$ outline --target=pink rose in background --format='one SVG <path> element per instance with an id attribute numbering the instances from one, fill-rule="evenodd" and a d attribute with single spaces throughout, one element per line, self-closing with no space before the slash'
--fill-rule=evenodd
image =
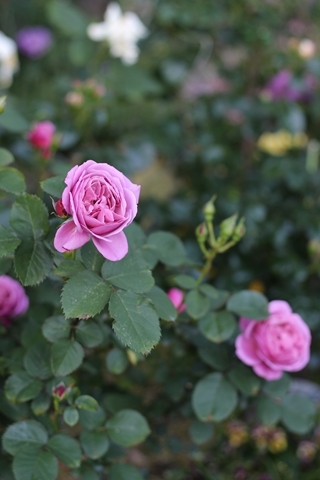
<path id="1" fill-rule="evenodd" d="M 46 158 L 50 157 L 51 151 L 50 151 L 53 141 L 53 139 L 56 128 L 52 122 L 48 121 L 41 121 L 43 122 L 36 123 L 32 129 L 32 130 L 28 132 L 27 136 L 28 140 L 33 147 L 42 151 L 43 156 Z"/>
<path id="2" fill-rule="evenodd" d="M 269 302 L 269 311 L 270 315 L 266 320 L 260 321 L 250 320 L 242 317 L 240 320 L 240 326 L 242 333 L 236 338 L 236 355 L 246 364 L 253 367 L 256 374 L 268 380 L 278 380 L 282 375 L 283 371 L 298 371 L 304 368 L 309 361 L 310 353 L 311 334 L 309 328 L 299 315 L 292 312 L 291 308 L 287 302 L 279 300 Z"/>
<path id="3" fill-rule="evenodd" d="M 284 100 L 289 101 L 307 102 L 311 101 L 314 95 L 317 84 L 316 78 L 311 74 L 305 74 L 300 80 L 296 79 L 291 71 L 287 69 L 282 69 L 270 79 L 264 88 L 264 92 L 269 96 L 272 101 Z"/>
<path id="4" fill-rule="evenodd" d="M 167 293 L 168 296 L 179 313 L 181 313 L 186 309 L 186 305 L 183 302 L 183 293 L 180 289 L 176 288 L 171 288 Z"/>
<path id="5" fill-rule="evenodd" d="M 29 304 L 29 300 L 25 293 L 25 291 L 21 284 L 17 281 L 6 275 L 2 275 L 0 278 L 0 319 L 1 323 L 5 326 L 9 326 L 11 323 L 11 318 L 19 315 L 25 312 L 28 308 Z"/>
<path id="6" fill-rule="evenodd" d="M 55 235 L 54 246 L 60 252 L 70 251 L 81 247 L 92 238 L 93 243 L 101 254 L 107 259 L 113 261 L 121 260 L 128 253 L 128 244 L 123 229 L 131 223 L 137 214 L 137 207 L 140 191 L 140 186 L 134 184 L 118 170 L 105 163 L 97 163 L 92 160 L 88 160 L 82 165 L 73 167 L 69 172 L 65 180 L 67 187 L 63 190 L 62 205 L 65 210 L 72 218 L 63 223 Z"/>

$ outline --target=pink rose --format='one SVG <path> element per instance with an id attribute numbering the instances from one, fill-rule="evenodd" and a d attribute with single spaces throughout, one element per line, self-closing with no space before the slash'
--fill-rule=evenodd
<path id="1" fill-rule="evenodd" d="M 21 284 L 17 281 L 6 275 L 2 275 L 0 278 L 0 319 L 2 323 L 6 326 L 10 325 L 10 319 L 23 313 L 28 309 L 29 304 L 29 300 L 25 293 L 25 291 Z"/>
<path id="2" fill-rule="evenodd" d="M 291 308 L 287 302 L 279 300 L 269 302 L 269 311 L 270 315 L 265 321 L 255 321 L 244 318 L 240 318 L 240 326 L 242 333 L 236 338 L 236 355 L 246 364 L 253 367 L 256 374 L 268 380 L 278 380 L 282 375 L 283 371 L 298 371 L 304 368 L 309 361 L 310 353 L 311 334 L 309 328 L 298 314 L 293 313 Z"/>
<path id="3" fill-rule="evenodd" d="M 54 135 L 56 128 L 52 122 L 48 121 L 43 121 L 34 125 L 33 129 L 28 133 L 27 137 L 31 145 L 36 148 L 42 150 L 42 152 L 46 157 L 50 156 L 50 148 L 52 144 Z"/>
<path id="4" fill-rule="evenodd" d="M 105 163 L 97 163 L 92 160 L 88 160 L 80 166 L 73 167 L 69 172 L 65 180 L 67 186 L 62 193 L 62 205 L 65 210 L 72 218 L 63 223 L 55 235 L 54 246 L 60 252 L 70 251 L 81 247 L 92 238 L 94 244 L 100 253 L 107 259 L 113 261 L 121 260 L 128 253 L 128 244 L 123 229 L 131 223 L 137 214 L 137 207 L 140 191 L 140 186 L 134 184 L 118 170 Z"/>
<path id="5" fill-rule="evenodd" d="M 186 306 L 183 302 L 183 293 L 180 289 L 176 288 L 171 288 L 167 293 L 168 296 L 177 310 L 178 310 L 178 313 L 182 313 L 186 308 Z"/>

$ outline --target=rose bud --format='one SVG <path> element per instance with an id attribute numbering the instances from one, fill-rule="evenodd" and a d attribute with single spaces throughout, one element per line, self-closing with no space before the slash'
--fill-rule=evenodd
<path id="1" fill-rule="evenodd" d="M 183 302 L 183 293 L 180 289 L 176 288 L 171 288 L 167 293 L 168 296 L 175 307 L 177 309 L 178 313 L 182 313 L 186 308 L 186 306 Z"/>
<path id="2" fill-rule="evenodd" d="M 62 199 L 59 199 L 54 205 L 55 210 L 57 215 L 62 218 L 67 218 L 68 216 L 68 214 L 65 209 L 62 202 Z"/>
<path id="3" fill-rule="evenodd" d="M 43 157 L 47 158 L 51 155 L 50 149 L 52 145 L 53 141 L 54 134 L 56 129 L 55 125 L 49 121 L 43 121 L 34 125 L 33 129 L 29 132 L 28 132 L 27 136 L 28 140 L 33 147 L 42 151 Z"/>
<path id="4" fill-rule="evenodd" d="M 59 384 L 52 389 L 52 395 L 57 398 L 59 399 L 59 401 L 63 400 L 66 396 L 70 390 L 70 388 L 67 388 L 63 382 L 60 382 Z"/>
<path id="5" fill-rule="evenodd" d="M 25 291 L 21 284 L 17 281 L 6 275 L 2 275 L 0 278 L 0 317 L 1 323 L 5 326 L 10 326 L 11 322 L 11 318 L 19 315 L 25 313 L 29 306 L 29 300 L 25 293 Z"/>

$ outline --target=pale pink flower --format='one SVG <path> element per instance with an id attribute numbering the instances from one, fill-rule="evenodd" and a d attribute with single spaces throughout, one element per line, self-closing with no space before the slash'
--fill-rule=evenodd
<path id="1" fill-rule="evenodd" d="M 132 183 L 128 178 L 115 168 L 105 163 L 97 163 L 91 159 L 79 166 L 73 167 L 67 175 L 65 182 L 67 186 L 64 190 L 62 196 L 62 208 L 73 217 L 62 224 L 55 235 L 54 246 L 60 252 L 70 251 L 81 247 L 92 238 L 93 243 L 101 254 L 107 259 L 113 261 L 121 260 L 128 253 L 128 244 L 123 229 L 131 223 L 137 214 L 137 206 L 141 187 Z"/>
<path id="2" fill-rule="evenodd" d="M 279 300 L 269 302 L 269 316 L 266 320 L 260 321 L 251 320 L 242 317 L 240 320 L 240 326 L 242 333 L 236 338 L 236 355 L 246 364 L 253 367 L 256 374 L 268 380 L 275 380 L 281 378 L 283 371 L 298 371 L 304 368 L 309 361 L 310 353 L 311 334 L 309 328 L 299 315 L 292 312 L 291 308 L 287 302 Z"/>

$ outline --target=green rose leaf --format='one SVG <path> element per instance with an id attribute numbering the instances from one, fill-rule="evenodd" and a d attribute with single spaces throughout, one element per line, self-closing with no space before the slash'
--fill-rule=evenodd
<path id="1" fill-rule="evenodd" d="M 21 242 L 21 239 L 17 238 L 13 231 L 1 225 L 0 226 L 0 257 L 2 257 L 12 253 L 18 247 Z"/>
<path id="2" fill-rule="evenodd" d="M 210 298 L 211 302 L 211 308 L 214 310 L 221 308 L 225 303 L 229 296 L 229 292 L 224 290 L 218 290 L 212 286 L 207 284 L 202 284 L 199 288 L 202 293 Z"/>
<path id="3" fill-rule="evenodd" d="M 152 302 L 157 313 L 161 319 L 169 321 L 175 321 L 177 317 L 177 311 L 172 302 L 168 296 L 163 290 L 156 286 L 154 286 L 146 295 Z"/>
<path id="4" fill-rule="evenodd" d="M 257 395 L 261 386 L 262 381 L 261 378 L 254 374 L 253 370 L 241 364 L 238 364 L 229 371 L 228 376 L 229 378 L 236 387 L 244 394 L 249 396 L 253 395 Z"/>
<path id="5" fill-rule="evenodd" d="M 160 231 L 151 234 L 148 238 L 147 243 L 148 248 L 154 252 L 157 256 L 160 261 L 167 265 L 172 266 L 176 266 L 180 265 L 184 263 L 186 259 L 186 253 L 183 244 L 179 238 L 175 235 L 169 232 Z"/>
<path id="6" fill-rule="evenodd" d="M 119 349 L 115 348 L 113 348 L 113 349 L 109 351 L 106 357 L 106 362 L 107 368 L 111 373 L 116 374 L 120 374 L 124 372 L 127 367 L 129 363 L 128 358 L 125 352 Z"/>
<path id="7" fill-rule="evenodd" d="M 51 451 L 60 461 L 66 465 L 71 468 L 76 468 L 80 466 L 81 462 L 81 456 L 82 456 L 80 447 L 77 441 L 69 436 L 65 434 L 56 434 L 50 438 L 47 446 Z"/>
<path id="8" fill-rule="evenodd" d="M 115 319 L 113 326 L 114 331 L 123 343 L 139 353 L 148 353 L 158 342 L 160 338 L 160 329 L 158 316 L 151 302 L 146 298 L 131 292 L 125 292 L 119 291 L 112 294 L 109 306 L 110 315 Z"/>
<path id="9" fill-rule="evenodd" d="M 42 392 L 32 401 L 31 408 L 35 415 L 41 415 L 46 412 L 49 408 L 51 403 L 51 397 L 49 397 L 46 393 Z"/>
<path id="10" fill-rule="evenodd" d="M 76 339 L 83 345 L 87 347 L 92 348 L 102 343 L 103 339 L 103 333 L 98 323 L 94 321 L 90 320 L 81 320 L 77 326 L 76 331 Z"/>
<path id="11" fill-rule="evenodd" d="M 22 447 L 27 446 L 36 446 L 40 447 L 46 444 L 48 440 L 48 435 L 46 430 L 44 426 L 40 423 L 34 420 L 25 420 L 13 424 L 8 427 L 3 436 L 2 440 L 4 449 L 12 455 L 16 455 L 16 454 Z"/>
<path id="12" fill-rule="evenodd" d="M 34 398 L 39 394 L 42 388 L 42 383 L 38 380 L 33 378 L 23 371 L 15 373 L 8 378 L 5 383 L 5 394 L 7 399 L 13 403 L 18 403 L 25 402 Z"/>
<path id="13" fill-rule="evenodd" d="M 0 148 L 0 167 L 4 167 L 9 165 L 14 162 L 14 158 L 10 151 L 6 150 L 8 149 Z"/>
<path id="14" fill-rule="evenodd" d="M 102 274 L 103 278 L 115 286 L 124 290 L 129 290 L 136 293 L 143 293 L 148 291 L 154 286 L 154 280 L 148 266 L 141 256 L 136 253 L 130 251 L 121 261 L 113 262 L 106 260 L 102 267 Z"/>
<path id="15" fill-rule="evenodd" d="M 87 22 L 86 18 L 80 9 L 74 5 L 68 4 L 61 0 L 51 0 L 47 5 L 47 13 L 50 23 L 66 35 L 72 37 L 79 37 L 83 36 L 87 26 Z"/>
<path id="16" fill-rule="evenodd" d="M 30 124 L 26 120 L 14 106 L 12 102 L 8 99 L 5 110 L 0 116 L 0 125 L 4 128 L 10 132 L 20 133 L 28 130 Z"/>
<path id="17" fill-rule="evenodd" d="M 26 239 L 20 244 L 15 253 L 14 262 L 15 271 L 21 283 L 25 286 L 33 286 L 43 281 L 45 277 L 49 274 L 52 266 L 52 258 L 42 243 L 35 242 L 32 240 Z"/>
<path id="18" fill-rule="evenodd" d="M 236 327 L 235 317 L 231 313 L 224 311 L 220 311 L 218 312 L 209 313 L 203 317 L 199 321 L 199 328 L 205 337 L 214 342 L 219 343 L 223 342 L 231 337 Z"/>
<path id="19" fill-rule="evenodd" d="M 101 268 L 103 264 L 105 261 L 105 259 L 100 253 L 95 246 L 92 241 L 88 241 L 81 249 L 81 257 L 84 263 L 87 268 L 88 269 L 99 274 L 101 272 Z"/>
<path id="20" fill-rule="evenodd" d="M 18 195 L 26 190 L 26 186 L 23 174 L 15 168 L 7 167 L 0 167 L 0 189 L 13 194 Z"/>
<path id="21" fill-rule="evenodd" d="M 24 357 L 24 365 L 28 373 L 32 376 L 43 380 L 51 377 L 52 375 L 50 359 L 51 357 L 51 353 L 50 346 L 46 344 L 42 343 L 36 343 L 29 348 L 26 353 Z"/>
<path id="22" fill-rule="evenodd" d="M 151 432 L 148 424 L 145 418 L 137 411 L 129 409 L 125 409 L 118 412 L 106 423 L 107 433 L 114 442 L 125 447 L 129 447 L 135 445 L 144 441 Z"/>
<path id="23" fill-rule="evenodd" d="M 198 419 L 202 421 L 212 421 L 219 422 L 227 418 L 233 411 L 237 404 L 237 393 L 233 387 L 224 377 L 221 373 L 213 373 L 206 376 L 197 383 L 192 396 L 192 405 Z"/>
<path id="24" fill-rule="evenodd" d="M 95 273 L 86 269 L 67 281 L 63 289 L 61 300 L 63 310 L 67 318 L 83 318 L 92 317 L 101 312 L 109 300 L 111 292 L 111 286 Z"/>
<path id="25" fill-rule="evenodd" d="M 56 198 L 59 199 L 62 197 L 62 193 L 63 191 L 66 187 L 66 185 L 64 181 L 65 180 L 65 176 L 60 176 L 52 177 L 45 180 L 41 182 L 40 183 L 42 190 L 47 193 L 51 196 Z"/>
<path id="26" fill-rule="evenodd" d="M 290 377 L 287 373 L 283 373 L 282 377 L 278 380 L 270 381 L 266 381 L 263 387 L 263 392 L 269 396 L 276 399 L 283 397 L 287 392 L 289 388 L 290 384 Z"/>
<path id="27" fill-rule="evenodd" d="M 43 202 L 38 197 L 24 193 L 18 197 L 13 204 L 10 216 L 10 225 L 17 234 L 17 235 L 23 239 L 28 238 L 36 240 L 42 239 L 49 231 L 49 227 L 48 212 Z"/>
<path id="28" fill-rule="evenodd" d="M 13 460 L 13 470 L 16 480 L 56 480 L 58 473 L 58 462 L 56 458 L 52 453 L 43 451 L 39 447 L 31 446 L 25 446 L 18 451 Z"/>
<path id="29" fill-rule="evenodd" d="M 61 339 L 68 338 L 70 334 L 71 327 L 69 321 L 65 319 L 65 317 L 61 315 L 57 316 L 53 316 L 46 319 L 42 327 L 42 333 L 46 339 L 53 343 Z"/>
<path id="30" fill-rule="evenodd" d="M 197 284 L 195 279 L 192 277 L 188 275 L 178 275 L 173 278 L 174 283 L 178 286 L 178 287 L 186 289 L 192 289 L 196 288 Z"/>
<path id="31" fill-rule="evenodd" d="M 78 342 L 68 339 L 61 339 L 52 345 L 51 352 L 51 360 L 52 370 L 55 376 L 64 376 L 68 375 L 78 368 L 81 364 L 83 359 L 84 353 L 82 346 Z"/>
<path id="32" fill-rule="evenodd" d="M 289 393 L 283 397 L 281 405 L 281 420 L 288 430 L 294 433 L 302 435 L 307 433 L 314 425 L 315 421 L 316 409 L 314 402 L 309 399 L 311 398 L 299 393 Z"/>
<path id="33" fill-rule="evenodd" d="M 90 411 L 97 411 L 99 406 L 98 402 L 92 397 L 88 395 L 82 395 L 76 398 L 75 405 L 80 409 L 82 409 Z"/>
<path id="34" fill-rule="evenodd" d="M 79 413 L 77 409 L 73 407 L 67 407 L 64 412 L 63 415 L 64 422 L 68 425 L 72 427 L 78 423 L 79 419 Z"/>
<path id="35" fill-rule="evenodd" d="M 269 317 L 268 306 L 268 302 L 265 296 L 258 292 L 248 290 L 244 290 L 231 295 L 227 303 L 227 310 L 228 310 L 237 314 L 244 317 L 255 320 L 264 320 Z"/>
<path id="36" fill-rule="evenodd" d="M 85 269 L 85 266 L 80 261 L 76 260 L 64 260 L 59 264 L 58 268 L 53 271 L 54 275 L 60 276 L 61 277 L 65 277 L 69 278 L 77 274 Z"/>
<path id="37" fill-rule="evenodd" d="M 83 431 L 80 436 L 80 441 L 83 449 L 85 453 L 89 458 L 93 459 L 97 459 L 102 457 L 107 451 L 109 447 L 110 442 L 108 437 L 106 433 L 102 431 Z"/>
<path id="38" fill-rule="evenodd" d="M 210 302 L 209 298 L 196 289 L 195 289 L 188 292 L 185 299 L 187 313 L 193 318 L 197 319 L 203 317 L 208 311 L 210 307 Z"/>
<path id="39" fill-rule="evenodd" d="M 135 468 L 135 467 L 131 465 L 121 464 L 115 464 L 110 467 L 109 474 L 110 480 L 144 480 L 144 478 L 140 472 L 140 471 Z"/>
<path id="40" fill-rule="evenodd" d="M 202 346 L 198 349 L 198 353 L 203 362 L 217 370 L 225 370 L 229 367 L 231 359 L 228 350 L 224 344 L 217 344 L 211 343 L 210 345 Z"/>
<path id="41" fill-rule="evenodd" d="M 93 430 L 100 427 L 104 424 L 106 419 L 106 415 L 104 411 L 101 407 L 102 406 L 98 406 L 98 409 L 95 411 L 83 410 L 83 409 L 79 411 L 80 422 L 82 426 L 88 430 Z"/>
<path id="42" fill-rule="evenodd" d="M 196 445 L 200 445 L 204 444 L 210 440 L 212 438 L 214 431 L 213 425 L 210 423 L 205 423 L 198 420 L 193 420 L 189 428 L 189 433 L 192 440 Z"/>
<path id="43" fill-rule="evenodd" d="M 265 396 L 258 398 L 257 407 L 257 411 L 258 417 L 262 424 L 267 425 L 274 425 L 280 420 L 281 414 L 281 408 L 279 404 L 273 399 Z"/>

